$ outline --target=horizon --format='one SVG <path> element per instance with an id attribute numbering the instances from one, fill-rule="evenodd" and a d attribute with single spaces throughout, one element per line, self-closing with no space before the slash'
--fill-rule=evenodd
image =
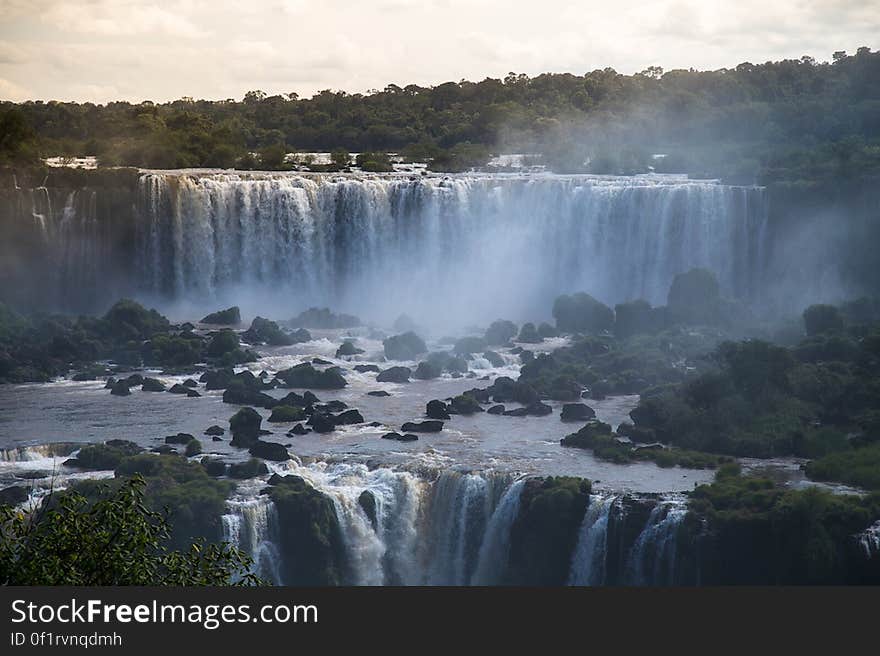
<path id="1" fill-rule="evenodd" d="M 5 22 L 0 28 L 0 99 L 13 102 L 30 101 L 164 103 L 186 98 L 215 101 L 241 98 L 255 88 L 272 95 L 296 93 L 304 99 L 326 89 L 364 95 L 392 84 L 432 87 L 449 81 L 499 79 L 512 71 L 534 77 L 545 73 L 581 75 L 608 67 L 628 76 L 657 65 L 666 70 L 720 70 L 745 62 L 760 63 L 809 56 L 827 62 L 844 43 L 849 54 L 861 46 L 875 47 L 880 27 L 880 12 L 874 4 L 847 0 L 815 1 L 791 0 L 769 7 L 751 0 L 734 6 L 700 4 L 674 0 L 618 4 L 613 15 L 605 13 L 603 3 L 550 0 L 550 6 L 483 0 L 436 0 L 419 4 L 406 0 L 384 0 L 366 7 L 333 2 L 313 8 L 298 0 L 272 0 L 240 8 L 233 3 L 186 0 L 171 10 L 159 2 L 93 0 L 77 2 L 0 0 Z"/>

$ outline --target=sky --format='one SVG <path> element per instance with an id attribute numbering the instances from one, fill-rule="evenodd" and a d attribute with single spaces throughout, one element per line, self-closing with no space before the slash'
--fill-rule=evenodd
<path id="1" fill-rule="evenodd" d="M 476 80 L 516 73 L 568 72 L 578 74 L 609 66 L 629 75 L 656 64 L 667 70 L 678 68 L 714 69 L 808 55 L 825 62 L 837 50 L 853 52 L 860 46 L 880 47 L 880 0 L 745 0 L 718 2 L 707 0 L 539 0 L 175 0 L 171 3 L 142 0 L 0 0 L 0 100 L 165 101 L 181 98 L 241 99 L 248 90 L 309 96 L 325 88 L 360 94 L 392 83 L 430 85 L 463 79 Z"/>

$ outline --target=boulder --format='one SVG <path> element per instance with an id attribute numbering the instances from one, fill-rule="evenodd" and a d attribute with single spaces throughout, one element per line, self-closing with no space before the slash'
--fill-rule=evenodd
<path id="1" fill-rule="evenodd" d="M 265 460 L 282 461 L 290 460 L 291 457 L 286 448 L 281 444 L 273 442 L 268 442 L 258 439 L 250 446 L 249 451 L 251 455 Z"/>
<path id="2" fill-rule="evenodd" d="M 529 414 L 528 407 L 523 407 L 510 410 L 506 410 L 502 413 L 504 416 L 521 417 L 527 416 Z"/>
<path id="3" fill-rule="evenodd" d="M 252 458 L 247 461 L 242 463 L 231 463 L 228 468 L 228 477 L 236 479 L 247 479 L 262 475 L 269 474 L 268 466 L 263 462 L 255 458 Z"/>
<path id="4" fill-rule="evenodd" d="M 567 403 L 563 405 L 560 417 L 562 422 L 580 422 L 589 420 L 595 418 L 595 411 L 588 405 L 581 403 Z"/>
<path id="5" fill-rule="evenodd" d="M 376 365 L 370 364 L 365 365 L 363 364 L 353 366 L 354 371 L 361 373 L 371 372 L 378 373 L 382 370 Z"/>
<path id="6" fill-rule="evenodd" d="M 242 338 L 252 344 L 265 344 L 275 346 L 286 346 L 295 343 L 292 337 L 283 331 L 276 322 L 260 317 L 256 317 L 248 330 L 242 333 Z"/>
<path id="7" fill-rule="evenodd" d="M 561 445 L 566 446 L 584 448 L 593 448 L 598 445 L 603 445 L 612 438 L 613 432 L 609 424 L 596 420 L 590 420 L 585 426 L 575 433 L 566 436 L 560 440 Z"/>
<path id="8" fill-rule="evenodd" d="M 539 335 L 535 326 L 533 323 L 525 323 L 521 328 L 517 340 L 518 342 L 527 343 L 539 343 L 543 341 L 543 338 Z"/>
<path id="9" fill-rule="evenodd" d="M 162 392 L 166 391 L 166 386 L 162 382 L 157 379 L 149 377 L 144 377 L 142 384 L 142 390 L 149 392 Z"/>
<path id="10" fill-rule="evenodd" d="M 186 433 L 178 433 L 178 434 L 166 436 L 164 440 L 166 444 L 174 444 L 185 445 L 192 441 L 196 439 L 193 435 Z"/>
<path id="11" fill-rule="evenodd" d="M 322 371 L 317 370 L 309 363 L 303 363 L 277 373 L 276 377 L 284 382 L 287 387 L 300 388 L 329 389 L 343 389 L 347 384 L 345 379 L 339 372 L 330 370 Z"/>
<path id="12" fill-rule="evenodd" d="M 556 326 L 559 331 L 573 333 L 579 332 L 596 334 L 605 331 L 610 331 L 614 324 L 614 312 L 607 306 L 588 294 L 582 292 L 571 295 L 558 296 L 554 302 L 552 313 L 556 322 Z"/>
<path id="13" fill-rule="evenodd" d="M 116 382 L 113 386 L 110 391 L 111 395 L 122 396 L 129 396 L 131 392 L 128 385 L 126 381 L 122 380 Z"/>
<path id="14" fill-rule="evenodd" d="M 288 323 L 291 327 L 300 327 L 322 329 L 342 329 L 353 328 L 362 325 L 360 319 L 356 316 L 344 314 L 335 314 L 327 308 L 316 308 L 314 307 L 300 313 L 297 317 L 289 320 Z"/>
<path id="15" fill-rule="evenodd" d="M 251 405 L 268 409 L 272 408 L 277 404 L 277 400 L 269 395 L 251 388 L 247 387 L 243 384 L 237 382 L 228 386 L 224 392 L 222 399 L 224 403 L 243 405 Z"/>
<path id="16" fill-rule="evenodd" d="M 505 362 L 502 356 L 496 352 L 491 350 L 487 350 L 483 352 L 483 357 L 489 362 L 491 366 L 496 368 L 505 366 Z"/>
<path id="17" fill-rule="evenodd" d="M 504 414 L 505 410 L 505 406 L 498 404 L 499 405 L 494 405 L 487 410 L 489 414 L 499 415 L 500 414 Z"/>
<path id="18" fill-rule="evenodd" d="M 272 408 L 272 412 L 267 421 L 271 423 L 296 422 L 304 420 L 306 415 L 303 407 L 284 405 L 278 405 Z"/>
<path id="19" fill-rule="evenodd" d="M 374 530 L 377 530 L 377 502 L 372 492 L 368 490 L 364 490 L 358 497 L 358 503 L 371 523 Z"/>
<path id="20" fill-rule="evenodd" d="M 432 419 L 443 420 L 447 420 L 451 418 L 444 402 L 435 399 L 428 402 L 426 406 L 426 416 Z"/>
<path id="21" fill-rule="evenodd" d="M 200 378 L 200 382 L 205 383 L 205 389 L 209 391 L 214 390 L 221 390 L 226 388 L 235 378 L 235 374 L 233 368 L 226 368 L 206 371 Z"/>
<path id="22" fill-rule="evenodd" d="M 309 419 L 309 423 L 314 431 L 317 433 L 327 433 L 335 431 L 335 418 L 330 414 L 320 414 L 315 414 Z"/>
<path id="23" fill-rule="evenodd" d="M 391 396 L 391 394 L 384 390 L 375 390 L 377 391 L 373 391 L 367 392 L 367 395 L 375 397 L 387 397 Z"/>
<path id="24" fill-rule="evenodd" d="M 393 336 L 383 340 L 385 357 L 392 360 L 414 360 L 421 354 L 427 352 L 427 347 L 424 341 L 411 330 L 402 334 Z"/>
<path id="25" fill-rule="evenodd" d="M 376 379 L 379 382 L 405 383 L 409 382 L 411 371 L 408 367 L 400 366 L 394 366 L 379 373 Z"/>
<path id="26" fill-rule="evenodd" d="M 402 434 L 395 432 L 390 432 L 382 435 L 381 439 L 386 439 L 405 442 L 418 440 L 418 436 L 411 434 Z"/>
<path id="27" fill-rule="evenodd" d="M 536 416 L 545 416 L 553 413 L 552 407 L 540 401 L 535 401 L 527 406 L 527 410 L 529 415 Z"/>
<path id="28" fill-rule="evenodd" d="M 440 432 L 443 428 L 444 424 L 442 421 L 434 420 L 426 420 L 428 421 L 416 422 L 408 422 L 403 424 L 402 429 L 405 432 L 410 432 L 414 433 L 421 432 Z"/>
<path id="29" fill-rule="evenodd" d="M 175 384 L 167 390 L 169 393 L 176 394 L 187 395 L 194 390 L 188 388 L 181 384 Z"/>
<path id="30" fill-rule="evenodd" d="M 474 397 L 468 394 L 467 393 L 454 397 L 450 405 L 450 412 L 455 414 L 468 415 L 483 411 L 478 402 Z"/>
<path id="31" fill-rule="evenodd" d="M 485 336 L 486 343 L 491 346 L 503 346 L 508 344 L 517 334 L 517 325 L 510 321 L 500 319 L 493 322 L 486 331 Z"/>
<path id="32" fill-rule="evenodd" d="M 221 436 L 225 434 L 225 429 L 217 425 L 213 425 L 205 430 L 204 434 L 211 436 Z"/>
<path id="33" fill-rule="evenodd" d="M 481 337 L 464 337 L 456 341 L 453 350 L 454 353 L 458 355 L 469 355 L 482 352 L 487 349 L 488 344 L 485 338 Z"/>
<path id="34" fill-rule="evenodd" d="M 352 356 L 364 353 L 364 350 L 356 347 L 354 345 L 351 341 L 345 341 L 337 350 L 335 356 L 337 358 Z"/>
<path id="35" fill-rule="evenodd" d="M 28 488 L 23 486 L 11 486 L 0 490 L 0 506 L 6 505 L 13 506 L 23 503 L 28 500 L 29 496 Z"/>
<path id="36" fill-rule="evenodd" d="M 200 323 L 218 325 L 236 325 L 241 323 L 240 309 L 236 305 L 227 309 L 212 313 L 202 318 Z"/>
<path id="37" fill-rule="evenodd" d="M 198 383 L 194 380 L 190 378 L 191 379 L 187 379 L 181 384 L 185 387 L 189 388 L 193 388 L 193 389 L 198 387 Z"/>
<path id="38" fill-rule="evenodd" d="M 210 477 L 219 477 L 224 475 L 226 471 L 226 464 L 222 459 L 209 457 L 204 457 L 200 462 Z"/>
<path id="39" fill-rule="evenodd" d="M 427 361 L 423 361 L 418 364 L 416 370 L 412 373 L 413 377 L 419 380 L 428 380 L 438 378 L 442 374 L 442 370 L 437 365 Z"/>
<path id="40" fill-rule="evenodd" d="M 287 434 L 290 435 L 304 435 L 308 433 L 309 429 L 302 424 L 298 423 L 289 430 Z"/>
<path id="41" fill-rule="evenodd" d="M 339 414 L 334 417 L 334 423 L 337 425 L 346 425 L 364 423 L 364 419 L 360 412 L 356 409 L 350 409 Z"/>
<path id="42" fill-rule="evenodd" d="M 538 334 L 542 339 L 558 337 L 559 333 L 557 329 L 550 324 L 546 322 L 542 322 L 537 329 Z"/>
<path id="43" fill-rule="evenodd" d="M 230 418 L 230 430 L 233 435 L 231 445 L 236 446 L 247 447 L 257 440 L 260 434 L 262 418 L 258 412 L 252 408 L 248 407 L 243 407 Z"/>

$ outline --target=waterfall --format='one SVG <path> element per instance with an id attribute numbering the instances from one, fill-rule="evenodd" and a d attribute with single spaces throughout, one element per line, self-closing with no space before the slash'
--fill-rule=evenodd
<path id="1" fill-rule="evenodd" d="M 273 503 L 265 495 L 253 496 L 253 488 L 248 495 L 247 489 L 227 502 L 228 512 L 221 517 L 224 533 L 224 540 L 248 554 L 253 560 L 252 572 L 264 580 L 276 585 L 283 582 L 280 574 L 281 554 L 278 545 L 278 516 Z"/>
<path id="2" fill-rule="evenodd" d="M 858 542 L 866 558 L 870 559 L 880 553 L 880 519 L 862 532 L 857 536 Z"/>
<path id="3" fill-rule="evenodd" d="M 642 586 L 667 586 L 675 584 L 675 567 L 677 532 L 680 524 L 687 513 L 686 501 L 681 498 L 673 498 L 656 504 L 652 510 L 645 526 L 632 548 L 626 566 L 625 583 L 629 585 Z"/>
<path id="4" fill-rule="evenodd" d="M 613 505 L 617 501 L 617 497 L 609 496 L 591 495 L 590 502 L 580 528 L 577 544 L 572 561 L 568 584 L 575 586 L 595 586 L 605 584 L 605 562 L 607 551 L 607 540 L 609 519 Z"/>
<path id="5" fill-rule="evenodd" d="M 585 290 L 609 304 L 639 298 L 662 304 L 674 275 L 701 265 L 716 271 L 726 295 L 752 297 L 759 280 L 762 227 L 766 218 L 763 190 L 666 176 L 616 177 L 547 175 L 528 178 L 480 175 L 410 179 L 403 176 L 367 177 L 213 173 L 209 174 L 145 173 L 140 178 L 138 226 L 136 232 L 135 277 L 145 293 L 174 301 L 231 297 L 244 288 L 263 298 L 282 298 L 295 305 L 319 304 L 345 308 L 365 316 L 393 317 L 404 309 L 415 315 L 440 318 L 481 309 L 489 321 L 497 316 L 541 316 L 557 293 Z M 487 295 L 477 280 L 484 281 L 491 290 L 506 289 L 517 293 Z"/>
<path id="6" fill-rule="evenodd" d="M 519 512 L 521 494 L 525 483 L 525 478 L 513 483 L 505 492 L 491 518 L 480 550 L 476 570 L 472 579 L 472 585 L 494 585 L 502 581 L 508 562 L 511 527 Z"/>

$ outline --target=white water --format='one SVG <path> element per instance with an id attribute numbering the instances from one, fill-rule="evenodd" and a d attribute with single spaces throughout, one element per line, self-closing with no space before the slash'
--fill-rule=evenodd
<path id="1" fill-rule="evenodd" d="M 155 298 L 206 303 L 219 298 L 241 304 L 246 289 L 256 305 L 282 302 L 293 310 L 316 304 L 351 311 L 369 319 L 392 319 L 404 310 L 420 322 L 448 323 L 451 317 L 488 322 L 500 316 L 516 319 L 548 316 L 552 299 L 559 293 L 584 290 L 609 303 L 641 298 L 663 304 L 673 276 L 697 265 L 715 270 L 726 294 L 747 297 L 754 291 L 761 268 L 761 248 L 766 212 L 763 190 L 666 176 L 627 177 L 482 175 L 442 177 L 305 176 L 288 174 L 156 173 L 141 176 L 135 277 Z"/>
<path id="2" fill-rule="evenodd" d="M 631 551 L 627 565 L 626 584 L 638 586 L 657 585 L 670 585 L 674 584 L 677 529 L 687 513 L 686 499 L 682 498 L 675 498 L 663 503 L 659 503 L 653 508 L 644 528 Z"/>
<path id="3" fill-rule="evenodd" d="M 612 496 L 591 495 L 590 502 L 583 520 L 573 558 L 569 578 L 568 585 L 579 586 L 593 586 L 602 585 L 605 581 L 605 562 L 607 551 L 607 541 L 609 517 L 617 497 Z"/>
<path id="4" fill-rule="evenodd" d="M 229 512 L 222 517 L 224 540 L 248 554 L 254 561 L 252 571 L 262 579 L 273 584 L 280 584 L 282 580 L 280 569 L 282 555 L 279 548 L 278 531 L 278 516 L 274 504 L 266 495 L 255 496 L 252 482 L 242 484 L 243 490 L 226 502 Z"/>

